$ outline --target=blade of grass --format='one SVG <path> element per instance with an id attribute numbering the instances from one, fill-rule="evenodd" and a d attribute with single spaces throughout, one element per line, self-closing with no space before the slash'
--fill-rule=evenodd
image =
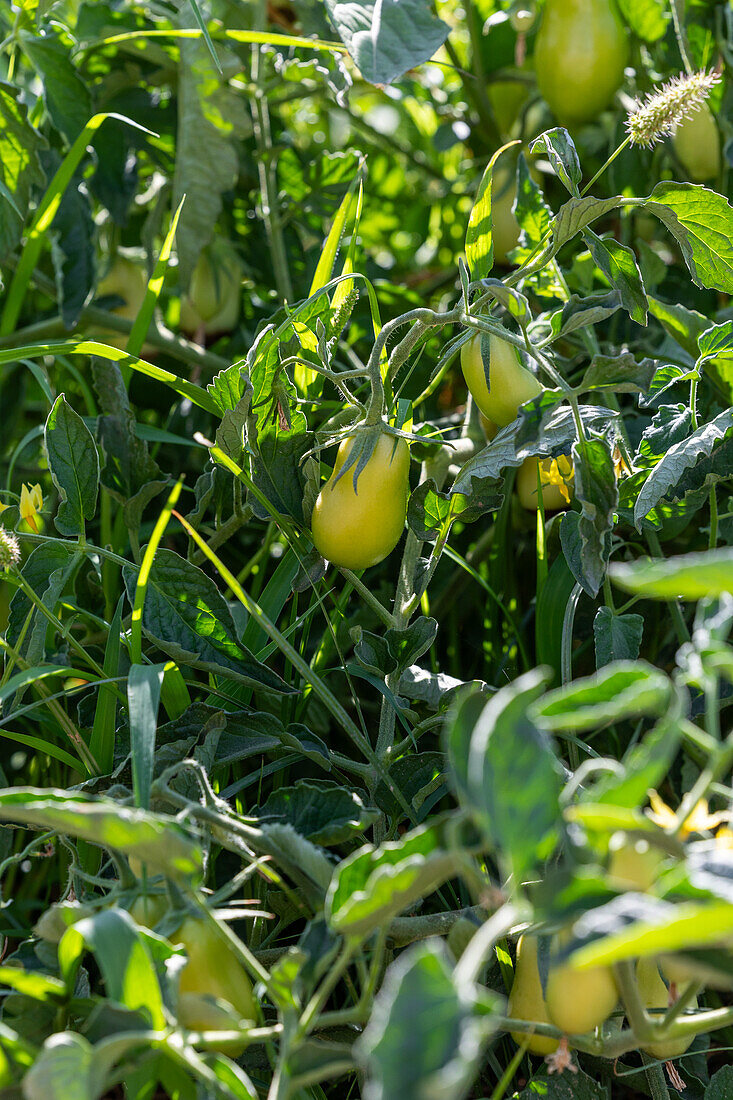
<path id="1" fill-rule="evenodd" d="M 146 290 L 142 305 L 135 320 L 126 345 L 128 354 L 140 357 L 145 340 L 163 284 L 174 241 L 179 218 L 185 201 L 184 196 L 173 216 L 170 227 L 160 252 Z M 129 368 L 123 363 L 121 370 L 125 383 L 129 383 Z"/>
<path id="2" fill-rule="evenodd" d="M 34 358 L 49 355 L 95 355 L 118 363 L 123 361 L 134 370 L 164 384 L 181 396 L 187 397 L 198 407 L 214 415 L 219 414 L 219 408 L 214 400 L 203 388 L 145 360 L 131 355 L 127 352 L 92 340 L 73 340 L 53 341 L 43 344 L 0 350 L 0 365 L 14 363 L 25 357 Z"/>
<path id="3" fill-rule="evenodd" d="M 131 620 L 130 641 L 131 660 L 133 664 L 142 664 L 142 617 L 150 571 L 161 539 L 167 526 L 183 485 L 182 476 L 172 488 L 166 503 L 159 516 L 148 543 L 138 575 Z"/>

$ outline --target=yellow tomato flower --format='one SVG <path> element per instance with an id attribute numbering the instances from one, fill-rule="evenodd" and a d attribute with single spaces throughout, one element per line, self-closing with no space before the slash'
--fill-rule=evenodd
<path id="1" fill-rule="evenodd" d="M 539 461 L 539 477 L 542 485 L 553 485 L 557 486 L 562 497 L 569 504 L 571 500 L 571 489 L 574 477 L 573 463 L 569 456 L 561 455 L 558 459 L 546 458 Z"/>
<path id="2" fill-rule="evenodd" d="M 35 516 L 43 509 L 43 499 L 41 487 L 37 484 L 29 487 L 23 484 L 21 489 L 21 493 L 19 509 L 21 519 L 26 520 L 33 530 L 37 532 L 38 529 L 35 520 Z"/>
<path id="3" fill-rule="evenodd" d="M 726 812 L 710 813 L 707 799 L 701 799 L 693 808 L 683 823 L 679 831 L 681 837 L 686 837 L 693 833 L 704 832 L 715 828 L 723 822 L 728 820 L 730 815 Z M 677 820 L 677 814 L 661 798 L 657 792 L 652 790 L 648 793 L 652 809 L 646 812 L 651 820 L 666 830 L 673 828 Z"/>

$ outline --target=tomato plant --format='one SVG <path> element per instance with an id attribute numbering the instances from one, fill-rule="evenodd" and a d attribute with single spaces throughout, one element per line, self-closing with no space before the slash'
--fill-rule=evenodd
<path id="1" fill-rule="evenodd" d="M 733 690 L 733 266 L 731 26 L 724 3 L 644 0 L 482 0 L 482 4 L 211 0 L 150 6 L 127 0 L 0 3 L 0 726 L 0 1086 L 9 1099 L 302 1100 L 513 1097 L 715 1100 L 729 1094 L 733 996 L 733 742 L 729 731 Z"/>

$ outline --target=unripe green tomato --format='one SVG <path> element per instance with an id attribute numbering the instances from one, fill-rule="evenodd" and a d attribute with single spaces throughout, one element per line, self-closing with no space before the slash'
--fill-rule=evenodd
<path id="1" fill-rule="evenodd" d="M 94 910 L 91 906 L 75 901 L 67 901 L 53 904 L 43 913 L 36 923 L 33 930 L 38 937 L 49 943 L 58 944 L 67 929 L 80 920 L 93 914 Z"/>
<path id="2" fill-rule="evenodd" d="M 243 268 L 237 252 L 224 241 L 216 238 L 201 254 L 192 275 L 188 293 L 181 301 L 180 326 L 186 332 L 193 335 L 202 328 L 208 336 L 233 330 L 239 318 Z"/>
<path id="3" fill-rule="evenodd" d="M 676 155 L 691 181 L 700 182 L 716 179 L 720 172 L 721 163 L 720 138 L 715 119 L 707 103 L 703 103 L 698 110 L 681 122 L 673 136 L 673 145 Z"/>
<path id="4" fill-rule="evenodd" d="M 656 958 L 643 958 L 638 960 L 636 971 L 636 977 L 642 1002 L 647 1009 L 666 1010 L 669 1006 L 669 992 L 660 974 Z M 642 1050 L 653 1057 L 662 1061 L 666 1061 L 682 1055 L 693 1043 L 694 1035 L 687 1035 L 641 1046 Z M 655 1013 L 654 1016 L 658 1023 L 662 1018 L 662 1013 Z"/>
<path id="5" fill-rule="evenodd" d="M 618 1001 L 618 993 L 611 968 L 607 966 L 600 966 L 585 970 L 577 970 L 567 963 L 553 966 L 551 961 L 545 994 L 548 1013 L 552 1022 L 566 1034 L 582 1034 L 594 1030 L 610 1016 Z M 558 945 L 564 937 L 558 937 Z"/>
<path id="6" fill-rule="evenodd" d="M 163 894 L 142 894 L 136 897 L 129 909 L 130 914 L 138 925 L 152 930 L 167 913 L 170 907 L 169 899 Z"/>
<path id="7" fill-rule="evenodd" d="M 513 6 L 510 12 L 510 21 L 513 29 L 518 33 L 527 34 L 532 30 L 536 19 L 536 12 L 525 3 L 518 3 Z"/>
<path id="8" fill-rule="evenodd" d="M 609 856 L 608 873 L 610 878 L 625 889 L 647 892 L 657 880 L 664 857 L 662 852 L 643 838 L 635 838 L 620 830 L 613 834 L 609 842 Z"/>
<path id="9" fill-rule="evenodd" d="M 518 498 L 522 507 L 529 511 L 538 511 L 538 472 L 541 463 L 547 466 L 552 460 L 528 456 L 517 470 L 515 486 Z M 543 511 L 548 512 L 564 510 L 569 504 L 559 484 L 542 484 L 542 493 Z M 570 497 L 572 497 L 572 476 L 563 479 Z"/>
<path id="10" fill-rule="evenodd" d="M 536 936 L 525 934 L 520 937 L 517 946 L 514 979 L 508 1002 L 507 1015 L 514 1019 L 540 1023 L 552 1024 L 543 995 L 537 959 L 538 951 L 538 941 Z M 555 1052 L 559 1044 L 557 1039 L 547 1036 L 535 1034 L 529 1038 L 527 1049 L 534 1054 L 545 1055 Z M 527 1034 L 513 1031 L 512 1036 L 519 1046 L 528 1040 Z"/>
<path id="11" fill-rule="evenodd" d="M 232 1010 L 232 1019 L 257 1021 L 258 1013 L 250 979 L 242 964 L 227 944 L 219 936 L 211 922 L 187 916 L 177 933 L 169 937 L 171 943 L 177 946 L 183 946 L 187 955 L 187 961 L 179 974 L 179 995 L 194 994 L 203 997 L 211 997 L 228 1003 Z M 187 1027 L 193 1027 L 193 1023 L 186 1023 Z"/>
<path id="12" fill-rule="evenodd" d="M 388 556 L 398 543 L 404 527 L 408 501 L 410 457 L 408 444 L 404 439 L 382 434 L 377 441 L 376 447 L 358 477 L 356 491 L 353 482 L 354 466 L 337 480 L 338 475 L 353 446 L 354 436 L 349 436 L 340 443 L 333 473 L 321 490 L 314 506 L 311 522 L 313 542 L 319 553 L 335 565 L 353 570 L 362 570 L 378 563 Z"/>
<path id="13" fill-rule="evenodd" d="M 623 81 L 628 55 L 627 34 L 613 0 L 546 0 L 542 21 L 536 40 L 534 59 L 539 90 L 559 121 L 571 125 L 591 120 L 607 107 Z"/>
<path id="14" fill-rule="evenodd" d="M 147 281 L 143 269 L 128 257 L 118 255 L 109 271 L 97 286 L 97 297 L 114 296 L 124 299 L 123 303 L 111 309 L 113 313 L 129 320 L 135 320 L 142 305 L 147 288 Z"/>
<path id="15" fill-rule="evenodd" d="M 239 1026 L 239 1020 L 229 1007 L 220 1000 L 196 993 L 184 993 L 179 995 L 177 1010 L 178 1020 L 183 1027 L 191 1031 L 221 1031 L 232 1030 Z M 237 1059 L 247 1047 L 246 1036 L 241 1038 L 223 1042 L 209 1048 Z"/>
<path id="16" fill-rule="evenodd" d="M 481 335 L 475 335 L 461 348 L 461 366 L 467 386 L 478 408 L 490 420 L 502 428 L 515 420 L 520 406 L 542 392 L 543 387 L 534 375 L 522 365 L 516 349 L 506 341 L 492 334 L 489 338 L 490 359 L 489 370 L 490 389 L 487 385 L 481 349 Z"/>
<path id="17" fill-rule="evenodd" d="M 491 81 L 487 86 L 487 93 L 500 133 L 505 136 L 509 135 L 522 107 L 529 95 L 529 86 L 523 82 L 518 80 Z"/>
<path id="18" fill-rule="evenodd" d="M 111 313 L 131 321 L 135 320 L 142 306 L 147 289 L 147 278 L 141 266 L 126 256 L 117 255 L 108 273 L 100 282 L 96 291 L 97 298 L 115 296 L 123 299 L 123 304 L 113 307 Z M 128 340 L 128 335 L 103 329 L 96 336 L 105 343 L 124 351 Z M 150 345 L 144 345 L 143 355 L 151 354 L 155 349 Z"/>

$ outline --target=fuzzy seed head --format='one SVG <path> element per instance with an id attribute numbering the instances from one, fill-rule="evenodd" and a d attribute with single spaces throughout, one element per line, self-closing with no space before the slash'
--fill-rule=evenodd
<path id="1" fill-rule="evenodd" d="M 643 101 L 637 100 L 635 108 L 627 117 L 627 129 L 632 145 L 643 145 L 650 148 L 664 136 L 673 134 L 680 123 L 700 108 L 707 98 L 711 90 L 720 78 L 717 72 L 700 71 L 673 78 Z"/>
<path id="2" fill-rule="evenodd" d="M 19 563 L 21 554 L 19 542 L 15 536 L 4 527 L 0 525 L 0 568 L 7 570 L 14 568 Z"/>

